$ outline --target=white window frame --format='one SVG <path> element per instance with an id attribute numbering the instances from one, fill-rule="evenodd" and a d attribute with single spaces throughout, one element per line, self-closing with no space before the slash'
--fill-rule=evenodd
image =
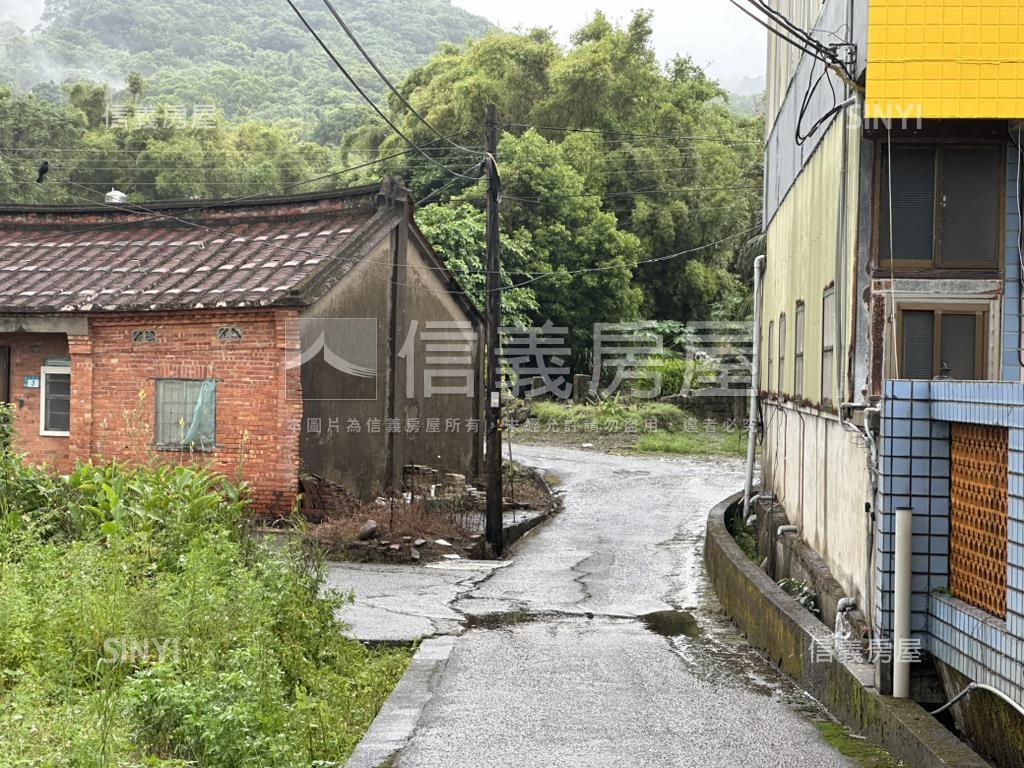
<path id="1" fill-rule="evenodd" d="M 51 374 L 68 375 L 70 380 L 71 370 L 70 366 L 45 365 L 40 368 L 40 410 L 39 433 L 42 436 L 53 437 L 70 437 L 70 430 L 66 431 L 46 430 L 47 376 Z"/>

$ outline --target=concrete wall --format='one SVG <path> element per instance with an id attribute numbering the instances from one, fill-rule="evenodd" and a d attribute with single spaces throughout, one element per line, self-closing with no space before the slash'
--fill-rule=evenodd
<path id="1" fill-rule="evenodd" d="M 777 585 L 744 555 L 726 528 L 725 520 L 736 500 L 734 496 L 717 506 L 709 514 L 705 547 L 705 562 L 709 577 L 724 611 L 738 626 L 751 644 L 758 648 L 843 723 L 886 749 L 904 764 L 913 768 L 933 768 L 937 766 L 958 766 L 962 768 L 984 768 L 988 765 L 912 700 L 880 696 L 872 686 L 873 671 L 870 665 L 849 661 L 830 651 L 835 649 L 832 632 Z"/>
<path id="2" fill-rule="evenodd" d="M 388 436 L 383 425 L 387 417 L 394 374 L 394 356 L 391 313 L 394 300 L 393 273 L 398 229 L 384 229 L 361 262 L 357 265 L 319 301 L 302 313 L 302 324 L 317 319 L 367 319 L 373 321 L 376 337 L 376 369 L 375 386 L 372 392 L 339 391 L 335 370 L 307 365 L 302 366 L 303 418 L 301 441 L 301 470 L 341 483 L 364 499 L 379 494 L 391 483 L 392 469 L 389 463 Z M 373 418 L 381 425 L 377 432 L 368 431 Z M 351 324 L 351 333 L 367 333 L 357 324 Z"/>
<path id="3" fill-rule="evenodd" d="M 445 472 L 457 472 L 471 477 L 479 474 L 483 439 L 482 408 L 483 335 L 478 316 L 468 310 L 465 297 L 416 231 L 398 216 L 390 229 L 381 230 L 378 242 L 367 244 L 364 258 L 317 302 L 302 313 L 302 323 L 329 322 L 332 318 L 368 320 L 376 330 L 376 388 L 358 398 L 332 399 L 337 372 L 303 365 L 304 417 L 301 454 L 303 470 L 337 481 L 364 499 L 379 494 L 389 487 L 400 487 L 403 466 L 410 463 L 426 464 Z M 425 373 L 443 368 L 468 371 L 471 395 L 435 393 L 427 397 Z M 424 333 L 464 333 L 469 351 L 467 359 L 440 365 L 430 347 L 441 342 L 425 341 Z M 444 378 L 433 383 L 454 386 L 459 382 Z M 310 420 L 319 420 L 319 431 L 310 430 Z M 465 329 L 436 325 L 462 323 Z M 462 357 L 462 353 L 446 353 L 442 356 Z"/>
<path id="4" fill-rule="evenodd" d="M 770 406 L 766 414 L 766 430 L 763 448 L 762 485 L 776 494 L 791 522 L 799 528 L 799 535 L 824 561 L 845 592 L 856 599 L 865 612 L 870 611 L 871 581 L 870 537 L 871 519 L 864 505 L 872 500 L 870 477 L 867 471 L 868 452 L 863 438 L 841 426 L 837 418 L 828 417 L 790 405 Z"/>

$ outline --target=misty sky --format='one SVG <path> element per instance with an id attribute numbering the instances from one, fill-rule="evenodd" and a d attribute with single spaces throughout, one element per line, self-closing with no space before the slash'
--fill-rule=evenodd
<path id="1" fill-rule="evenodd" d="M 766 55 L 766 32 L 726 0 L 507 0 L 501 3 L 490 0 L 452 0 L 452 4 L 485 17 L 504 28 L 550 26 L 555 28 L 562 42 L 598 8 L 614 20 L 626 22 L 637 7 L 653 11 L 654 43 L 659 57 L 663 62 L 678 54 L 689 55 L 718 79 L 730 81 L 745 77 L 763 78 Z"/>

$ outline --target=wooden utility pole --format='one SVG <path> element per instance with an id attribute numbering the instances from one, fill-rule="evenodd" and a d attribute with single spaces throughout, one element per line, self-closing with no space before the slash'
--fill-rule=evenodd
<path id="1" fill-rule="evenodd" d="M 500 240 L 499 229 L 500 181 L 496 162 L 498 141 L 497 109 L 493 104 L 486 107 L 486 150 L 488 155 L 485 159 L 488 177 L 486 238 L 487 242 L 486 279 L 487 300 L 486 305 L 488 363 L 487 382 L 487 407 L 488 413 L 486 438 L 487 492 L 485 538 L 495 556 L 503 554 L 503 517 L 501 381 L 499 328 L 501 323 Z"/>

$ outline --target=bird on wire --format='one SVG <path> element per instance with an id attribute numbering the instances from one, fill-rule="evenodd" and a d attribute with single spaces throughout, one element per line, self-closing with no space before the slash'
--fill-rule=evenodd
<path id="1" fill-rule="evenodd" d="M 37 183 L 42 184 L 45 177 L 49 171 L 49 162 L 44 160 L 40 166 L 38 170 Z"/>

